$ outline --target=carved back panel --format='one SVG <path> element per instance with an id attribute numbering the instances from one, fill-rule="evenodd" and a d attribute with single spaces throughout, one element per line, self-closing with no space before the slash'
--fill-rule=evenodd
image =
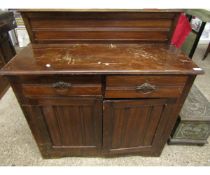
<path id="1" fill-rule="evenodd" d="M 103 42 L 122 43 L 155 42 L 161 42 L 166 43 L 170 41 L 177 19 L 179 12 L 156 11 L 152 12 L 148 11 L 130 11 L 126 12 L 114 11 L 92 11 L 86 12 L 72 11 L 68 12 L 44 11 L 39 13 L 31 11 L 24 11 L 26 12 L 21 12 L 30 37 L 31 43 L 97 43 Z"/>

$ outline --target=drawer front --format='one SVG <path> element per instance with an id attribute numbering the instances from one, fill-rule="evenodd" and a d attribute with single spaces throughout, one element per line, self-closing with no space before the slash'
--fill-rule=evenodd
<path id="1" fill-rule="evenodd" d="M 159 97 L 157 98 L 166 97 L 177 97 L 181 95 L 184 86 L 187 80 L 187 76 L 107 76 L 106 79 L 106 86 L 105 97 L 108 98 L 153 98 Z"/>
<path id="2" fill-rule="evenodd" d="M 22 87 L 23 93 L 26 97 L 29 96 L 93 96 L 91 95 L 97 96 L 102 94 L 101 89 L 101 81 L 100 77 L 92 77 L 86 76 L 88 77 L 82 76 L 59 76 L 57 77 L 32 77 L 26 78 L 23 80 Z"/>

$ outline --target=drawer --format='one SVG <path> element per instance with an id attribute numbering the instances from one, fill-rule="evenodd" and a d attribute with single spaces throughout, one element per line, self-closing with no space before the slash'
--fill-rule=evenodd
<path id="1" fill-rule="evenodd" d="M 153 98 L 159 97 L 157 98 L 166 97 L 177 97 L 181 95 L 182 91 L 187 80 L 187 76 L 167 76 L 163 75 L 165 76 L 107 76 L 106 79 L 106 84 L 105 97 L 108 98 Z"/>
<path id="2" fill-rule="evenodd" d="M 101 82 L 101 78 L 98 76 L 91 76 L 93 77 L 87 76 L 54 76 L 56 77 L 49 76 L 51 77 L 45 76 L 37 77 L 31 77 L 23 78 L 22 82 L 22 88 L 24 96 L 76 96 L 97 96 L 102 94 L 101 90 L 102 88 Z"/>

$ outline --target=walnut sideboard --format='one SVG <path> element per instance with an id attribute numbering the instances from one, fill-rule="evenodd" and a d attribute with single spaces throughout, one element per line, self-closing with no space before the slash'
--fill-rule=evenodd
<path id="1" fill-rule="evenodd" d="M 68 156 L 116 156 L 130 154 L 135 154 L 147 156 L 159 156 L 174 126 L 181 108 L 197 74 L 202 74 L 203 70 L 198 67 L 184 54 L 171 48 L 170 42 L 180 11 L 172 10 L 87 10 L 56 11 L 44 10 L 39 11 L 33 10 L 26 10 L 21 12 L 30 37 L 31 43 L 16 56 L 1 70 L 1 74 L 5 76 L 10 82 L 42 155 L 45 158 Z"/>

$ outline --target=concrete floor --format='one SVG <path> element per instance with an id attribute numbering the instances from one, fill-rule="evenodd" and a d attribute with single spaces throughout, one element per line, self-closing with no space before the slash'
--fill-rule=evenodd
<path id="1" fill-rule="evenodd" d="M 10 88 L 3 98 L 0 101 L 0 135 L 1 133 L 0 142 L 0 165 L 7 165 L 11 166 L 24 165 L 54 165 L 87 166 L 87 165 L 94 166 L 138 166 L 147 165 L 151 166 L 162 165 L 176 165 L 185 166 L 189 165 L 200 166 L 210 166 L 210 144 L 205 144 L 207 145 L 201 147 L 197 146 L 170 146 L 166 145 L 160 157 L 148 157 L 134 156 L 114 158 L 84 158 L 72 157 L 56 159 L 42 159 L 38 149 L 31 133 L 21 110 L 11 88 Z M 210 85 L 210 53 L 204 62 L 200 61 L 203 54 L 204 54 L 203 47 L 200 47 L 196 52 L 195 57 L 192 59 L 195 61 L 206 71 L 206 74 L 198 77 L 195 82 L 198 88 L 203 92 L 206 97 L 210 102 L 210 87 L 207 85 Z M 210 137 L 208 141 L 210 142 Z"/>

